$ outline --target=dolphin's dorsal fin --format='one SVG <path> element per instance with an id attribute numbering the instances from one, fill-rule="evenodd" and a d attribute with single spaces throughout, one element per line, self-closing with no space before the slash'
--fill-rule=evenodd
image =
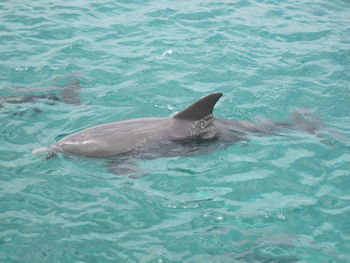
<path id="1" fill-rule="evenodd" d="M 177 113 L 172 117 L 178 119 L 191 120 L 199 120 L 207 116 L 212 114 L 213 110 L 214 107 L 216 103 L 220 98 L 223 94 L 221 92 L 217 92 L 206 95 L 193 103 L 183 110 Z"/>

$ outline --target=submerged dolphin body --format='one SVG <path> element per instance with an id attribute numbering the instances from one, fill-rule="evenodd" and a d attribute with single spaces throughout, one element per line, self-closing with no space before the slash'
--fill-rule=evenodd
<path id="1" fill-rule="evenodd" d="M 69 84 L 62 87 L 60 93 L 53 93 L 53 92 L 37 95 L 33 95 L 11 96 L 0 96 L 0 108 L 5 104 L 18 104 L 31 102 L 35 102 L 39 100 L 55 101 L 59 101 L 64 102 L 68 104 L 73 104 L 75 105 L 80 104 L 80 100 L 79 96 L 80 90 L 80 82 L 77 80 L 71 80 Z"/>
<path id="2" fill-rule="evenodd" d="M 222 95 L 219 91 L 205 96 L 201 98 L 183 110 L 171 117 L 164 118 L 158 117 L 140 118 L 104 124 L 88 128 L 65 137 L 47 147 L 37 149 L 32 153 L 48 152 L 52 154 L 56 152 L 97 158 L 102 157 L 108 160 L 111 164 L 110 169 L 117 173 L 122 173 L 126 163 L 131 164 L 136 160 L 175 156 L 185 156 L 209 152 L 218 147 L 226 146 L 238 141 L 247 140 L 247 135 L 271 135 L 285 129 L 302 130 L 313 134 L 317 128 L 311 121 L 304 120 L 307 114 L 301 114 L 294 116 L 294 121 L 288 122 L 273 122 L 266 119 L 256 123 L 245 121 L 217 118 L 213 116 L 213 108 Z"/>

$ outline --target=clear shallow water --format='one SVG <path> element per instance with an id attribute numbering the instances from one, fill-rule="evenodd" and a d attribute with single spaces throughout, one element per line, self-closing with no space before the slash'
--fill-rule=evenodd
<path id="1" fill-rule="evenodd" d="M 15 105 L 5 104 L 0 110 L 1 127 L 0 148 L 0 262 L 350 262 L 350 248 L 350 151 L 349 146 L 350 118 L 349 66 L 350 58 L 350 5 L 348 1 L 330 1 L 195 1 L 109 1 L 89 2 L 85 1 L 45 2 L 1 1 L 0 6 L 0 95 L 43 94 L 75 77 L 81 80 L 81 99 L 85 106 L 75 106 L 62 103 L 51 105 L 44 101 Z M 308 106 L 335 131 L 324 133 L 334 146 L 323 145 L 316 137 L 294 132 L 291 137 L 270 137 L 252 138 L 248 145 L 234 144 L 226 150 L 198 156 L 159 159 L 139 162 L 141 168 L 148 171 L 149 176 L 139 179 L 119 177 L 108 172 L 101 162 L 93 160 L 75 160 L 62 158 L 46 161 L 30 153 L 33 149 L 50 143 L 62 136 L 92 125 L 142 116 L 167 116 L 181 109 L 199 97 L 214 90 L 225 93 L 214 113 L 219 117 L 252 120 L 258 115 L 277 120 L 286 120 L 293 107 Z M 335 138 L 339 131 L 345 138 Z M 64 75 L 73 73 L 73 77 L 57 77 Z"/>

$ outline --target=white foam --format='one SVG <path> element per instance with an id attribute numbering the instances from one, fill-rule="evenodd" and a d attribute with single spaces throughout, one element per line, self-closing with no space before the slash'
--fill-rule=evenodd
<path id="1" fill-rule="evenodd" d="M 166 55 L 170 55 L 174 52 L 170 49 L 168 51 L 167 49 L 164 53 L 163 51 L 162 57 L 165 57 Z"/>

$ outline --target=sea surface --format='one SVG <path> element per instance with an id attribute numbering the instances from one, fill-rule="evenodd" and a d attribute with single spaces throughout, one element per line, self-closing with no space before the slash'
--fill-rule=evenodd
<path id="1" fill-rule="evenodd" d="M 350 2 L 346 0 L 304 0 L 172 1 L 166 0 L 36 1 L 2 0 L 0 6 L 0 96 L 39 95 L 55 92 L 59 95 L 65 85 L 79 81 L 81 104 L 75 105 L 44 99 L 16 104 L 1 103 L 0 114 L 0 263 L 30 263 L 179 262 L 350 262 Z M 291 112 L 298 107 L 305 107 L 325 123 L 317 136 L 295 131 L 283 136 L 250 137 L 248 142 L 233 144 L 225 149 L 202 155 L 141 160 L 136 164 L 148 175 L 139 179 L 112 174 L 101 160 L 59 157 L 46 161 L 43 155 L 32 155 L 32 149 L 45 146 L 66 135 L 94 125 L 133 118 L 151 116 L 171 116 L 203 95 L 220 90 L 224 95 L 214 109 L 217 117 L 254 121 L 257 116 L 280 121 L 287 121 Z"/>

